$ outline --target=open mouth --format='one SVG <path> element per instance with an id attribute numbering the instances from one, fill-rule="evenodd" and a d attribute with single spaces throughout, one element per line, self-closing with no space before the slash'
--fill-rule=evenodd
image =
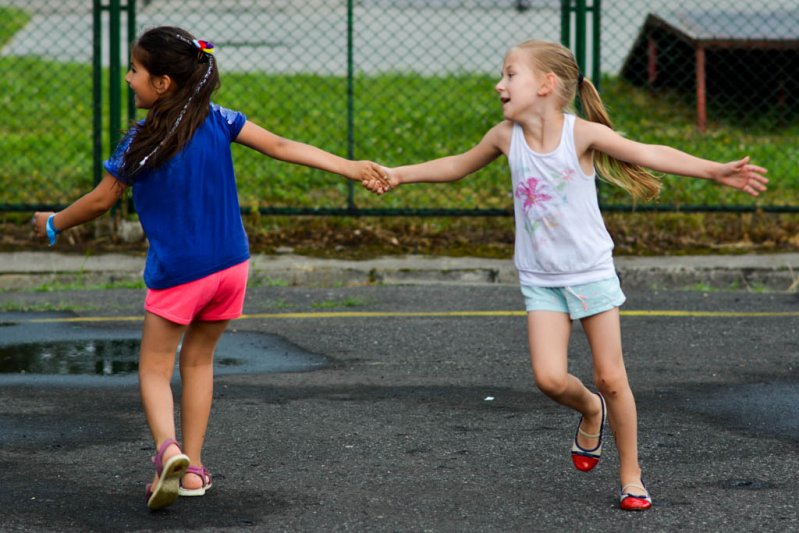
<path id="1" fill-rule="evenodd" d="M 510 100 L 510 98 L 505 97 L 501 97 L 500 100 L 503 105 L 509 102 Z"/>

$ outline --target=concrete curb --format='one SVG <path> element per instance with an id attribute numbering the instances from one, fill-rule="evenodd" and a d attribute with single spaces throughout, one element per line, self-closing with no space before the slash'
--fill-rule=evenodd
<path id="1" fill-rule="evenodd" d="M 396 256 L 359 261 L 314 258 L 292 255 L 254 255 L 252 259 L 251 278 L 252 285 L 301 286 L 325 286 L 371 284 L 490 284 L 513 285 L 517 284 L 517 274 L 511 259 L 498 259 L 415 256 Z M 778 254 L 760 255 L 748 254 L 733 256 L 616 257 L 616 265 L 625 288 L 668 289 L 702 286 L 711 289 L 727 289 L 793 291 L 799 287 L 799 254 Z M 90 286 L 106 284 L 135 283 L 141 280 L 144 258 L 140 256 L 113 254 L 81 256 L 50 252 L 17 252 L 0 254 L 0 289 L 7 290 L 38 287 L 49 284 L 72 284 Z"/>

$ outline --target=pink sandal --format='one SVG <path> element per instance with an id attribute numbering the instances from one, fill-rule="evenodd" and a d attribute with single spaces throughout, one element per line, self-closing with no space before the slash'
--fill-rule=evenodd
<path id="1" fill-rule="evenodd" d="M 179 448 L 178 443 L 173 439 L 167 439 L 160 447 L 157 453 L 152 459 L 159 480 L 154 484 L 147 484 L 146 491 L 147 506 L 152 510 L 156 510 L 169 506 L 177 500 L 179 493 L 179 486 L 180 480 L 189 466 L 189 457 L 181 452 L 171 457 L 164 464 L 163 456 L 167 448 L 173 444 Z"/>
<path id="2" fill-rule="evenodd" d="M 194 474 L 201 478 L 203 483 L 201 487 L 192 489 L 186 488 L 180 485 L 178 491 L 180 496 L 203 496 L 213 485 L 210 472 L 204 467 L 188 466 L 185 474 Z"/>

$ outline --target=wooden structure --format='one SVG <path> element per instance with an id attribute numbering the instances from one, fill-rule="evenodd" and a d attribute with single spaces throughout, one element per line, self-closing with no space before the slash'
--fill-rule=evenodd
<path id="1" fill-rule="evenodd" d="M 704 133 L 707 126 L 708 77 L 718 73 L 723 79 L 714 80 L 717 87 L 763 93 L 764 97 L 776 96 L 778 104 L 782 105 L 790 94 L 795 94 L 799 83 L 799 10 L 768 12 L 720 11 L 687 11 L 649 14 L 622 68 L 622 76 L 636 83 L 644 83 L 654 89 L 658 86 L 684 86 L 689 70 L 693 70 L 696 99 L 697 128 Z M 753 76 L 751 70 L 762 69 L 765 75 Z M 690 57 L 686 51 L 693 56 L 693 69 L 689 69 Z M 765 92 L 764 83 L 769 84 Z"/>

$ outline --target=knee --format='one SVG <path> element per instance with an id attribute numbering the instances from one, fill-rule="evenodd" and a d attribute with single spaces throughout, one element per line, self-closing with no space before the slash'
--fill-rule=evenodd
<path id="1" fill-rule="evenodd" d="M 546 395 L 552 398 L 558 398 L 566 391 L 567 385 L 567 375 L 560 376 L 554 375 L 543 375 L 535 374 L 535 382 L 538 389 Z"/>
<path id="2" fill-rule="evenodd" d="M 595 385 L 600 393 L 607 398 L 612 398 L 629 389 L 629 385 L 626 373 L 623 368 L 618 370 L 596 372 L 594 376 Z"/>
<path id="3" fill-rule="evenodd" d="M 138 365 L 138 373 L 140 377 L 171 378 L 174 368 L 174 358 L 164 354 L 142 353 L 139 358 Z"/>
<path id="4" fill-rule="evenodd" d="M 214 352 L 212 351 L 202 351 L 194 350 L 188 351 L 184 349 L 180 354 L 179 359 L 180 369 L 189 368 L 208 368 L 213 366 Z"/>

